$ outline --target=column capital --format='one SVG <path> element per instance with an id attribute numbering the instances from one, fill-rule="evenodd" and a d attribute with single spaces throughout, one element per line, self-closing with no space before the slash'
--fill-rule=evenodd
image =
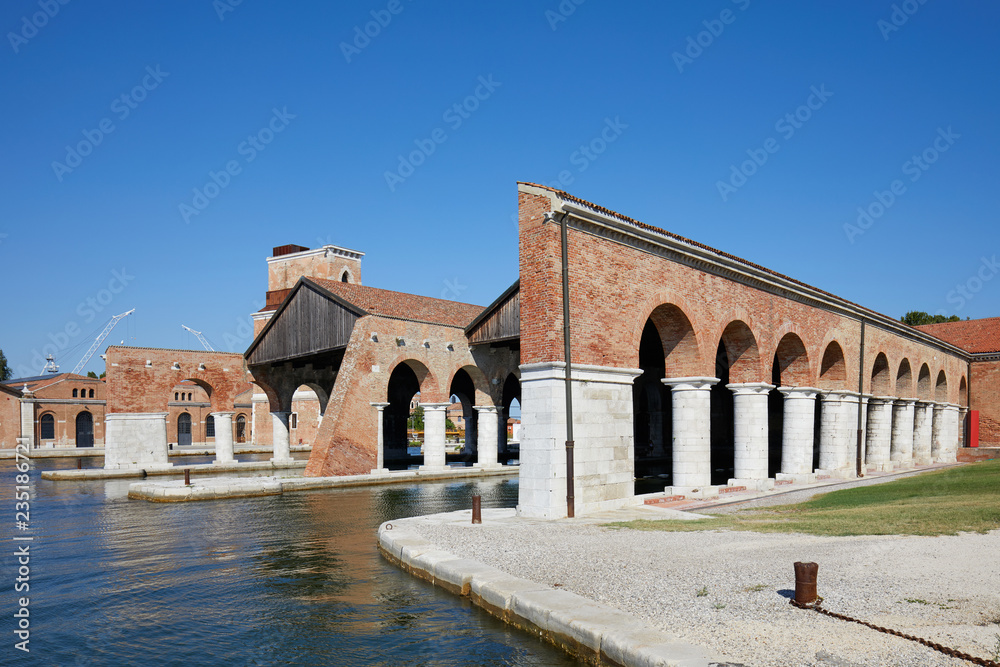
<path id="1" fill-rule="evenodd" d="M 778 391 L 782 393 L 787 398 L 815 399 L 820 390 L 816 388 L 810 387 L 786 386 L 788 387 L 778 387 Z"/>
<path id="2" fill-rule="evenodd" d="M 735 383 L 727 384 L 726 388 L 730 389 L 735 395 L 757 395 L 769 393 L 776 386 L 766 383 L 759 382 L 755 383 Z"/>
<path id="3" fill-rule="evenodd" d="M 485 406 L 473 406 L 476 411 L 489 413 L 490 412 L 496 412 L 500 409 L 496 406 L 489 405 Z"/>
<path id="4" fill-rule="evenodd" d="M 385 408 L 392 404 L 385 402 L 370 402 L 370 406 L 375 408 L 381 412 Z"/>
<path id="5" fill-rule="evenodd" d="M 211 412 L 209 416 L 216 417 L 227 417 L 225 416 L 231 417 L 237 413 L 234 411 L 219 411 L 217 412 Z"/>
<path id="6" fill-rule="evenodd" d="M 674 391 L 684 391 L 707 390 L 720 381 L 718 378 L 710 377 L 680 377 L 678 378 L 667 378 L 660 380 L 663 384 L 669 386 Z"/>
<path id="7" fill-rule="evenodd" d="M 873 396 L 869 398 L 869 402 L 876 404 L 891 404 L 900 399 L 893 396 Z"/>
<path id="8" fill-rule="evenodd" d="M 289 416 L 291 413 L 291 411 L 270 411 L 271 415 L 280 417 L 281 416 Z"/>
<path id="9" fill-rule="evenodd" d="M 435 411 L 439 410 L 442 411 L 446 410 L 452 403 L 421 403 L 420 406 L 426 410 Z"/>
<path id="10" fill-rule="evenodd" d="M 895 404 L 901 407 L 906 407 L 909 405 L 914 405 L 918 402 L 916 398 L 899 398 L 895 400 Z"/>

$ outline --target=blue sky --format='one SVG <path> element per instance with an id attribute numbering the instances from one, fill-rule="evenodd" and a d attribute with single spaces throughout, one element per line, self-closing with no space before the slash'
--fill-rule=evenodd
<path id="1" fill-rule="evenodd" d="M 241 351 L 250 343 L 248 314 L 262 306 L 270 248 L 289 243 L 316 247 L 328 242 L 365 252 L 363 280 L 373 286 L 487 305 L 517 277 L 516 180 L 558 184 L 578 196 L 750 260 L 892 316 L 914 309 L 975 318 L 1000 315 L 1000 279 L 996 280 L 1000 83 L 999 5 L 970 1 L 791 3 L 733 0 L 675 3 L 585 1 L 441 3 L 418 0 L 277 3 L 263 0 L 188 0 L 170 3 L 7 0 L 0 11 L 0 75 L 5 96 L 0 209 L 0 261 L 6 274 L 0 344 L 18 375 L 40 371 L 39 356 L 53 350 L 64 371 L 72 368 L 111 315 L 136 308 L 107 341 L 158 347 L 199 347 L 181 323 L 202 331 L 221 349 Z M 85 370 L 104 370 L 96 355 Z"/>

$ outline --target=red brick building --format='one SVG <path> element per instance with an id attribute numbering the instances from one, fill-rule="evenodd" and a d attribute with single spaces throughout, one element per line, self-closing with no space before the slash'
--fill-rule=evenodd
<path id="1" fill-rule="evenodd" d="M 66 373 L 60 373 L 8 381 L 4 385 L 8 391 L 4 392 L 3 404 L 15 400 L 13 392 L 17 394 L 19 420 L 6 422 L 0 420 L 0 433 L 5 447 L 15 446 L 17 437 L 26 437 L 31 448 L 76 447 L 104 446 L 105 398 L 106 388 L 103 380 Z"/>

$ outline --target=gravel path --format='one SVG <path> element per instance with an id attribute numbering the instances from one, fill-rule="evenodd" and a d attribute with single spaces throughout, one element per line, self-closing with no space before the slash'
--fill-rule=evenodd
<path id="1" fill-rule="evenodd" d="M 484 525 L 423 521 L 412 528 L 445 551 L 491 565 L 511 574 L 575 592 L 631 614 L 686 641 L 706 646 L 746 665 L 899 666 L 969 664 L 908 641 L 792 607 L 787 603 L 794 587 L 793 561 L 819 562 L 819 592 L 826 608 L 939 642 L 977 656 L 992 658 L 1000 633 L 1000 532 L 938 537 L 855 537 L 839 538 L 723 531 L 678 533 L 618 530 L 582 522 L 500 519 L 484 511 Z"/>

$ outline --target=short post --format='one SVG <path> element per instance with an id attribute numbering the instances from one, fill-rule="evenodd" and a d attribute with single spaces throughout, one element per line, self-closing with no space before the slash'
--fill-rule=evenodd
<path id="1" fill-rule="evenodd" d="M 481 495 L 472 495 L 472 524 L 482 524 L 481 511 Z"/>
<path id="2" fill-rule="evenodd" d="M 191 484 L 190 479 L 190 469 L 185 467 L 184 472 L 184 483 L 185 485 L 189 485 Z"/>
<path id="3" fill-rule="evenodd" d="M 818 600 L 817 587 L 817 582 L 818 564 L 813 562 L 794 562 L 795 580 L 795 595 L 794 600 L 797 605 L 812 605 Z"/>
<path id="4" fill-rule="evenodd" d="M 77 468 L 78 470 L 82 469 L 82 460 L 83 459 L 79 458 L 77 460 Z"/>

